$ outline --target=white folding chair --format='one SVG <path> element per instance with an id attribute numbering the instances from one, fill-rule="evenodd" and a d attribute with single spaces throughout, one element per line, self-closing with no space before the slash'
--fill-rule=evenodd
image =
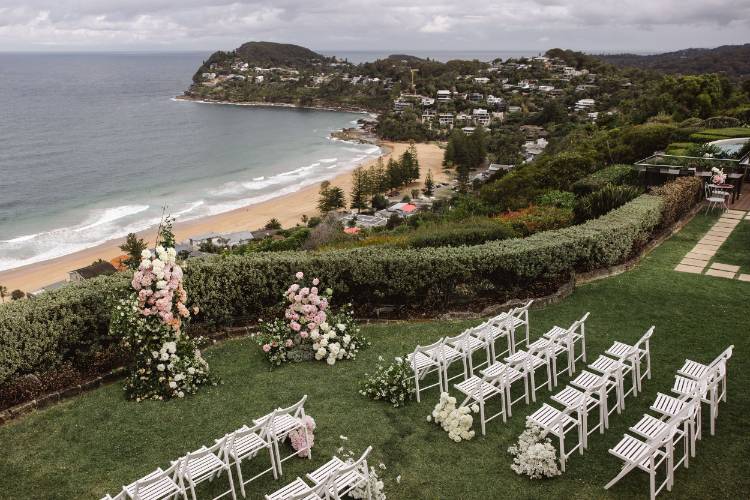
<path id="1" fill-rule="evenodd" d="M 446 337 L 443 339 L 444 343 L 441 348 L 442 350 L 440 358 L 443 364 L 444 378 L 444 386 L 447 390 L 451 381 L 460 376 L 459 374 L 449 378 L 448 373 L 449 366 L 456 361 L 461 360 L 463 364 L 463 379 L 467 378 L 474 372 L 473 355 L 476 351 L 487 350 L 487 361 L 476 366 L 479 367 L 489 362 L 489 348 L 483 340 L 471 334 L 474 329 L 469 329 L 457 335 L 452 337 Z"/>
<path id="2" fill-rule="evenodd" d="M 311 473 L 307 475 L 308 479 L 316 485 L 326 484 L 326 493 L 337 500 L 346 495 L 356 488 L 364 486 L 366 491 L 366 498 L 371 498 L 372 492 L 370 491 L 369 476 L 369 467 L 367 462 L 367 458 L 372 449 L 370 445 L 356 461 L 349 463 L 341 461 L 337 456 Z"/>
<path id="3" fill-rule="evenodd" d="M 528 379 L 531 392 L 531 400 L 536 403 L 536 398 L 535 394 L 536 390 L 535 374 L 536 370 L 542 367 L 546 367 L 547 379 L 544 383 L 548 386 L 548 390 L 552 390 L 552 384 L 553 378 L 551 372 L 552 368 L 551 360 L 546 349 L 536 354 L 519 349 L 515 353 L 505 359 L 504 361 L 525 375 Z"/>
<path id="4" fill-rule="evenodd" d="M 432 344 L 425 346 L 417 346 L 413 353 L 407 354 L 407 359 L 412 369 L 414 377 L 415 383 L 417 402 L 421 402 L 420 395 L 421 392 L 435 387 L 439 387 L 440 393 L 444 392 L 443 385 L 443 367 L 442 352 L 443 340 L 441 339 Z M 424 379 L 427 375 L 432 373 L 436 373 L 438 377 L 438 381 L 432 384 L 420 387 L 420 381 Z"/>
<path id="5" fill-rule="evenodd" d="M 578 450 L 580 454 L 583 454 L 583 445 L 581 427 L 581 423 L 578 418 L 573 416 L 571 410 L 560 410 L 551 406 L 544 402 L 543 406 L 526 418 L 527 419 L 554 436 L 558 437 L 560 450 L 560 462 L 562 471 L 565 472 L 565 464 L 568 458 L 574 451 Z M 578 429 L 578 443 L 566 452 L 565 447 L 565 436 L 573 429 Z"/>
<path id="6" fill-rule="evenodd" d="M 551 397 L 552 400 L 560 404 L 568 411 L 576 411 L 580 425 L 580 438 L 583 450 L 588 447 L 588 436 L 597 430 L 603 435 L 607 420 L 606 393 L 606 384 L 610 377 L 604 376 L 596 383 L 590 385 L 583 391 L 569 385 L 559 392 Z M 588 416 L 591 411 L 598 406 L 599 410 L 599 423 L 589 429 L 588 422 Z"/>
<path id="7" fill-rule="evenodd" d="M 501 415 L 503 418 L 503 422 L 507 422 L 506 409 L 506 395 L 509 390 L 505 383 L 507 379 L 514 376 L 508 372 L 508 367 L 504 365 L 503 369 L 497 373 L 492 375 L 486 374 L 482 376 L 473 375 L 466 380 L 454 385 L 454 387 L 466 396 L 460 407 L 470 406 L 474 403 L 478 404 L 480 411 L 480 419 L 482 434 L 486 435 L 486 423 Z M 494 397 L 499 397 L 501 407 L 500 411 L 488 417 L 485 416 L 485 404 Z M 515 376 L 521 378 L 520 374 Z"/>
<path id="8" fill-rule="evenodd" d="M 223 451 L 223 459 L 230 464 L 234 463 L 239 481 L 242 496 L 246 497 L 245 485 L 269 472 L 273 473 L 274 479 L 278 479 L 278 474 L 274 452 L 273 440 L 270 435 L 270 424 L 274 421 L 275 411 L 271 417 L 262 422 L 251 427 L 245 426 L 227 435 L 222 439 L 225 444 Z M 245 481 L 243 477 L 241 465 L 243 461 L 254 458 L 264 449 L 268 450 L 271 463 L 271 467 L 266 469 Z"/>
<path id="9" fill-rule="evenodd" d="M 471 329 L 471 335 L 475 336 L 483 342 L 489 349 L 488 355 L 489 365 L 497 360 L 498 355 L 508 354 L 512 354 L 514 350 L 513 337 L 513 327 L 512 325 L 515 317 L 508 315 L 501 318 L 502 315 L 491 319 L 480 325 Z M 497 340 L 503 338 L 506 340 L 507 348 L 498 354 L 495 345 Z"/>
<path id="10" fill-rule="evenodd" d="M 708 399 L 705 394 L 702 396 L 703 402 L 709 404 L 710 408 L 710 429 L 711 435 L 714 435 L 715 429 L 715 421 L 718 415 L 718 406 L 720 399 L 726 402 L 727 398 L 726 384 L 727 368 L 727 362 L 731 358 L 734 346 L 732 345 L 724 351 L 709 365 L 704 365 L 687 359 L 683 366 L 678 372 L 678 376 L 684 378 L 684 380 L 677 379 L 673 388 L 673 392 L 680 394 L 686 392 L 690 393 L 694 386 L 688 382 L 691 380 L 696 382 L 704 381 L 708 391 Z"/>
<path id="11" fill-rule="evenodd" d="M 624 408 L 624 398 L 631 394 L 637 396 L 638 387 L 637 376 L 634 364 L 629 362 L 631 360 L 621 358 L 615 359 L 601 354 L 594 362 L 588 365 L 589 368 L 597 372 L 602 373 L 612 371 L 621 386 L 619 392 L 623 399 L 622 404 L 622 408 Z M 630 390 L 625 391 L 625 378 L 630 374 L 631 384 Z"/>
<path id="12" fill-rule="evenodd" d="M 651 378 L 650 338 L 653 334 L 655 327 L 651 326 L 643 336 L 633 346 L 620 342 L 616 342 L 604 352 L 621 360 L 629 359 L 633 365 L 636 375 L 636 379 L 638 387 L 637 392 L 641 391 L 643 377 Z M 642 374 L 642 363 L 645 358 L 646 364 L 646 370 Z"/>
<path id="13" fill-rule="evenodd" d="M 127 500 L 128 496 L 125 490 L 124 490 L 119 493 L 113 497 L 108 494 L 104 494 L 106 495 L 100 499 L 103 500 Z"/>
<path id="14" fill-rule="evenodd" d="M 166 471 L 159 468 L 140 479 L 122 488 L 130 499 L 135 500 L 148 500 L 175 499 L 179 496 L 182 496 L 184 500 L 188 499 L 185 489 L 177 483 L 177 464 L 173 464 Z"/>
<path id="15" fill-rule="evenodd" d="M 308 459 L 312 458 L 310 443 L 311 442 L 307 426 L 305 423 L 305 415 L 304 404 L 308 395 L 304 395 L 297 403 L 286 408 L 280 408 L 262 417 L 252 420 L 255 425 L 263 424 L 267 423 L 269 435 L 273 443 L 276 461 L 276 469 L 279 475 L 283 475 L 282 468 L 282 462 L 290 459 L 302 452 L 307 451 Z M 279 444 L 284 442 L 292 431 L 302 431 L 305 435 L 305 442 L 308 446 L 299 450 L 295 450 L 287 456 L 282 458 L 280 453 Z"/>
<path id="16" fill-rule="evenodd" d="M 600 375 L 595 374 L 584 369 L 578 376 L 570 382 L 570 385 L 583 391 L 594 388 L 602 387 L 604 388 L 596 392 L 591 390 L 591 396 L 597 398 L 603 410 L 604 422 L 605 429 L 609 427 L 609 417 L 615 410 L 619 414 L 621 411 L 619 393 L 619 384 L 615 375 L 611 372 Z M 610 411 L 608 402 L 609 394 L 614 391 L 615 393 L 616 402 L 613 409 Z"/>
<path id="17" fill-rule="evenodd" d="M 270 494 L 265 495 L 265 500 L 325 500 L 329 498 L 327 494 L 327 484 L 325 483 L 311 487 L 300 478 L 298 476 L 294 481 L 290 483 L 278 490 Z"/>
<path id="18" fill-rule="evenodd" d="M 506 394 L 505 397 L 508 418 L 512 415 L 512 406 L 523 399 L 527 405 L 530 404 L 529 377 L 525 371 L 525 359 L 514 363 L 508 363 L 496 362 L 487 368 L 481 371 L 483 375 L 492 377 L 502 375 Z M 514 399 L 512 394 L 513 384 L 519 380 L 523 380 L 524 386 L 523 394 Z"/>
<path id="19" fill-rule="evenodd" d="M 195 489 L 197 485 L 206 481 L 213 481 L 214 477 L 225 471 L 227 472 L 229 485 L 229 489 L 212 499 L 215 500 L 229 495 L 236 500 L 236 494 L 231 469 L 228 462 L 220 458 L 226 446 L 226 438 L 222 438 L 216 444 L 209 448 L 204 446 L 193 452 L 188 453 L 171 464 L 177 465 L 177 475 L 180 486 L 185 492 L 189 490 L 193 500 L 197 500 Z"/>
<path id="20" fill-rule="evenodd" d="M 558 376 L 567 371 L 570 377 L 575 371 L 575 363 L 580 359 L 586 362 L 585 322 L 590 313 L 586 312 L 582 318 L 573 322 L 569 328 L 565 329 L 556 325 L 542 336 L 544 338 L 560 346 L 555 349 L 556 353 L 562 352 L 563 348 L 567 355 L 567 368 L 557 372 L 557 358 L 558 354 L 555 354 L 555 359 L 554 363 L 555 371 L 555 384 Z M 575 344 L 579 341 L 581 352 L 577 357 L 575 353 Z"/>
<path id="21" fill-rule="evenodd" d="M 673 435 L 676 429 L 675 425 L 667 425 L 666 429 L 656 437 L 645 442 L 626 434 L 620 442 L 613 448 L 609 450 L 611 454 L 621 459 L 625 464 L 623 470 L 609 483 L 604 488 L 608 489 L 633 469 L 638 468 L 648 473 L 650 480 L 650 499 L 654 500 L 657 494 L 665 487 L 670 491 L 672 484 L 672 472 L 673 468 L 671 450 L 674 440 Z M 666 467 L 666 479 L 657 486 L 656 477 L 658 470 L 664 463 Z"/>

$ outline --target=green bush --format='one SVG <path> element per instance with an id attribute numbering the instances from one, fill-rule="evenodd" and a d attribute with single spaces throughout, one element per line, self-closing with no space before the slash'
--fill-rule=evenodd
<path id="1" fill-rule="evenodd" d="M 607 184 L 606 186 L 577 200 L 576 205 L 574 209 L 576 221 L 580 223 L 588 220 L 597 218 L 623 205 L 629 201 L 637 197 L 641 191 L 639 188 L 632 186 L 619 186 L 612 184 Z"/>
<path id="2" fill-rule="evenodd" d="M 701 200 L 702 181 L 696 177 L 680 177 L 675 180 L 658 187 L 653 190 L 653 194 L 659 196 L 663 201 L 661 227 L 667 227 L 674 223 L 688 213 L 693 206 Z"/>
<path id="3" fill-rule="evenodd" d="M 550 206 L 572 210 L 575 202 L 575 197 L 574 193 L 567 191 L 552 190 L 537 196 L 535 201 L 538 206 Z"/>
<path id="4" fill-rule="evenodd" d="M 469 246 L 413 249 L 375 247 L 325 252 L 270 252 L 245 255 L 220 255 L 190 261 L 186 269 L 185 284 L 191 304 L 201 308 L 196 320 L 208 325 L 221 325 L 237 318 L 257 319 L 276 306 L 281 292 L 296 271 L 321 278 L 323 286 L 333 288 L 337 303 L 351 302 L 362 311 L 380 304 L 403 304 L 413 308 L 438 308 L 471 300 L 504 299 L 526 292 L 542 292 L 570 277 L 572 273 L 614 265 L 626 259 L 645 242 L 660 222 L 663 203 L 659 197 L 644 195 L 598 219 L 573 227 L 538 233 L 524 239 L 510 239 Z M 0 385 L 14 375 L 44 371 L 67 360 L 83 364 L 96 351 L 116 341 L 107 335 L 112 303 L 106 298 L 128 290 L 128 276 L 118 275 L 94 279 L 45 294 L 35 299 L 0 306 Z"/>
<path id="5" fill-rule="evenodd" d="M 638 172 L 630 165 L 613 165 L 595 172 L 575 182 L 572 187 L 573 192 L 577 196 L 584 196 L 593 192 L 601 189 L 608 184 L 621 185 L 636 185 L 638 182 Z"/>
<path id="6" fill-rule="evenodd" d="M 467 219 L 461 222 L 452 222 L 437 224 L 424 224 L 412 233 L 406 233 L 404 242 L 407 247 L 418 248 L 451 246 L 474 245 L 491 241 L 502 240 L 518 236 L 518 235 L 509 224 L 485 217 L 478 216 Z"/>

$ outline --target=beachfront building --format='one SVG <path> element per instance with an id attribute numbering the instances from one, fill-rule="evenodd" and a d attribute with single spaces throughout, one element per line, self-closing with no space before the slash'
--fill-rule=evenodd
<path id="1" fill-rule="evenodd" d="M 404 111 L 405 110 L 413 107 L 413 104 L 410 102 L 400 98 L 399 98 L 394 101 L 394 110 L 399 113 Z"/>
<path id="2" fill-rule="evenodd" d="M 109 262 L 103 261 L 99 261 L 85 267 L 68 272 L 70 282 L 78 282 L 93 278 L 98 276 L 111 275 L 117 272 L 116 268 Z"/>
<path id="3" fill-rule="evenodd" d="M 581 99 L 576 102 L 575 107 L 575 111 L 582 111 L 590 109 L 594 107 L 595 103 L 594 99 L 586 98 L 585 99 Z"/>
<path id="4" fill-rule="evenodd" d="M 447 126 L 452 127 L 454 123 L 454 115 L 451 113 L 441 113 L 438 118 L 440 126 Z"/>
<path id="5" fill-rule="evenodd" d="M 442 102 L 446 102 L 451 100 L 451 91 L 449 90 L 438 90 L 437 93 L 437 101 Z"/>
<path id="6" fill-rule="evenodd" d="M 393 205 L 387 208 L 387 211 L 392 214 L 395 213 L 403 217 L 408 217 L 415 214 L 417 210 L 417 206 L 411 203 L 401 202 Z"/>
<path id="7" fill-rule="evenodd" d="M 472 118 L 475 124 L 485 126 L 485 127 L 489 125 L 491 120 L 491 117 L 487 110 L 483 108 L 475 108 L 472 112 Z"/>
<path id="8" fill-rule="evenodd" d="M 212 232 L 192 237 L 188 239 L 186 244 L 193 250 L 199 250 L 200 246 L 204 244 L 211 243 L 220 247 L 230 248 L 247 243 L 256 238 L 255 232 L 249 231 L 241 231 L 230 233 L 220 233 Z M 259 231 L 263 233 L 268 231 Z"/>
<path id="9" fill-rule="evenodd" d="M 433 110 L 429 109 L 427 109 L 423 111 L 422 116 L 422 121 L 423 123 L 427 123 L 432 121 L 437 117 L 437 113 Z"/>

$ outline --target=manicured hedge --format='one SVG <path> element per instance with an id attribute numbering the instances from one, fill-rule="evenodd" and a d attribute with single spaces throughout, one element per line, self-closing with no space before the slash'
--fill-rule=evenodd
<path id="1" fill-rule="evenodd" d="M 577 270 L 583 271 L 619 264 L 642 245 L 659 225 L 663 203 L 658 196 L 644 195 L 602 217 L 577 226 L 534 234 L 528 238 L 499 241 L 472 246 L 415 249 L 383 248 L 362 248 L 324 252 L 282 252 L 219 256 L 189 261 L 186 270 L 186 285 L 191 301 L 202 308 L 197 320 L 218 326 L 238 317 L 258 318 L 279 301 L 281 291 L 285 289 L 297 270 L 321 278 L 323 285 L 335 291 L 334 300 L 339 303 L 351 301 L 356 307 L 364 308 L 382 304 L 401 304 L 413 307 L 437 309 L 459 301 L 524 295 L 544 284 L 566 279 Z M 20 301 L 0 307 L 0 385 L 14 375 L 44 371 L 64 361 L 73 360 L 84 363 L 92 353 L 112 342 L 107 336 L 110 307 L 109 296 L 128 290 L 128 276 L 121 275 L 92 280 L 47 293 L 37 299 Z"/>
<path id="2" fill-rule="evenodd" d="M 701 198 L 702 182 L 700 178 L 694 177 L 680 177 L 675 180 L 667 183 L 654 189 L 653 193 L 661 198 L 663 202 L 661 226 L 666 227 L 671 225 L 687 214 L 690 210 Z"/>
<path id="3" fill-rule="evenodd" d="M 638 171 L 634 169 L 632 165 L 614 165 L 602 169 L 591 174 L 575 182 L 572 186 L 573 192 L 578 196 L 583 196 L 599 190 L 603 188 L 608 184 L 623 185 L 634 185 L 638 183 Z"/>

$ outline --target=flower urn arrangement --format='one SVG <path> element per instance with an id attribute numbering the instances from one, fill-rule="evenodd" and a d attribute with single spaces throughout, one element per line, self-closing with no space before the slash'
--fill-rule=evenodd
<path id="1" fill-rule="evenodd" d="M 314 278 L 307 283 L 303 272 L 296 272 L 294 281 L 282 294 L 282 302 L 285 308 L 282 318 L 262 323 L 256 339 L 267 360 L 273 365 L 280 365 L 287 362 L 313 360 L 324 361 L 330 366 L 343 359 L 354 359 L 360 349 L 367 347 L 369 343 L 361 333 L 350 306 L 345 307 L 336 312 L 331 309 L 330 302 L 333 293 L 331 289 L 322 289 L 319 278 Z"/>
<path id="2" fill-rule="evenodd" d="M 187 394 L 196 392 L 199 386 L 212 383 L 208 364 L 201 354 L 196 341 L 188 337 L 183 328 L 193 312 L 198 313 L 197 306 L 191 311 L 187 305 L 187 293 L 183 286 L 183 269 L 176 263 L 176 249 L 157 246 L 155 252 L 144 250 L 141 256 L 141 262 L 131 281 L 132 289 L 128 297 L 117 302 L 113 310 L 110 325 L 110 333 L 121 338 L 123 346 L 132 353 L 133 363 L 124 388 L 128 398 L 138 401 L 149 399 L 163 400 L 183 397 Z"/>
<path id="3" fill-rule="evenodd" d="M 715 184 L 724 184 L 726 181 L 727 176 L 726 175 L 723 171 L 723 170 L 716 167 L 713 167 L 711 171 L 712 171 L 712 182 Z"/>

